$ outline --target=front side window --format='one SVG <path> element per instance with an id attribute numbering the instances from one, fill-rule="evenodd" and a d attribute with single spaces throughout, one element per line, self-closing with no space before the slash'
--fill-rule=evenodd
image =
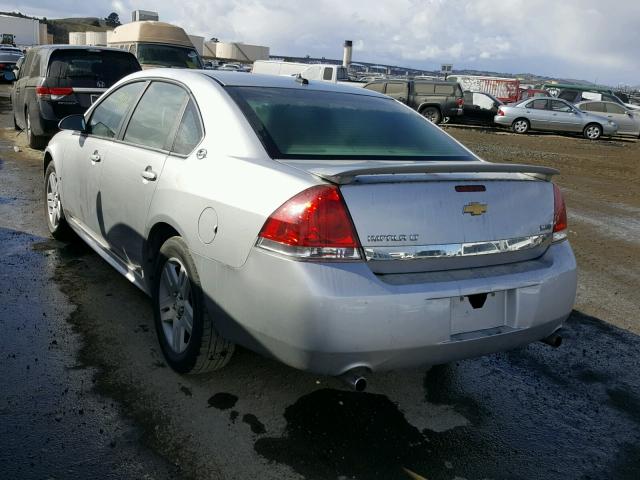
<path id="1" fill-rule="evenodd" d="M 200 141 L 203 134 L 198 109 L 192 100 L 190 100 L 186 108 L 179 127 L 176 136 L 172 150 L 175 153 L 183 155 L 188 155 L 197 145 Z"/>
<path id="2" fill-rule="evenodd" d="M 167 45 L 153 44 L 138 44 L 137 53 L 137 57 L 140 64 L 147 65 L 154 65 L 162 67 L 173 67 L 199 69 L 203 68 L 201 61 L 196 51 L 191 48 Z"/>
<path id="3" fill-rule="evenodd" d="M 573 111 L 572 107 L 565 103 L 557 100 L 552 100 L 551 103 L 551 109 L 552 111 L 563 112 L 569 112 Z"/>
<path id="4" fill-rule="evenodd" d="M 370 159 L 403 160 L 407 159 L 424 160 L 469 160 L 475 157 L 417 113 L 408 109 L 392 99 L 358 94 L 289 88 L 241 87 L 227 87 L 227 91 L 239 106 L 272 158 L 321 159 Z"/>
<path id="5" fill-rule="evenodd" d="M 583 105 L 582 109 L 587 111 L 596 112 L 602 113 L 605 112 L 604 104 L 601 102 L 591 102 Z"/>
<path id="6" fill-rule="evenodd" d="M 136 101 L 142 90 L 145 84 L 144 82 L 135 82 L 123 86 L 112 93 L 102 101 L 94 110 L 89 121 L 88 127 L 91 134 L 105 138 L 114 138 L 118 133 L 121 123 L 132 104 Z"/>
<path id="7" fill-rule="evenodd" d="M 624 108 L 616 104 L 612 103 L 606 103 L 606 109 L 607 113 L 616 114 L 624 114 L 625 112 Z"/>
<path id="8" fill-rule="evenodd" d="M 187 92 L 182 88 L 176 85 L 162 82 L 153 82 L 145 92 L 132 115 L 126 130 L 123 140 L 134 144 L 157 149 L 164 149 L 178 117 L 188 96 Z"/>

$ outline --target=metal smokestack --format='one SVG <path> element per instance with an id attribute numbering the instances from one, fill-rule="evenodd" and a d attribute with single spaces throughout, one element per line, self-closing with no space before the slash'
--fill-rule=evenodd
<path id="1" fill-rule="evenodd" d="M 348 68 L 351 63 L 352 59 L 352 46 L 353 42 L 350 40 L 345 40 L 344 45 L 343 63 L 343 67 Z"/>

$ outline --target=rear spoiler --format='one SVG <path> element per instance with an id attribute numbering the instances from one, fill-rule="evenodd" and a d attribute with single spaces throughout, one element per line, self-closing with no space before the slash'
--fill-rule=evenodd
<path id="1" fill-rule="evenodd" d="M 340 167 L 325 167 L 307 168 L 309 172 L 333 183 L 341 185 L 353 183 L 358 176 L 371 175 L 416 174 L 422 173 L 426 174 L 435 173 L 513 173 L 528 174 L 547 181 L 553 176 L 559 174 L 558 170 L 548 167 L 529 165 L 463 161 L 465 162 L 448 162 L 429 164 L 415 164 L 411 165 L 403 164 L 394 166 L 387 164 L 383 166 L 364 166 L 360 168 L 355 168 L 340 170 Z"/>

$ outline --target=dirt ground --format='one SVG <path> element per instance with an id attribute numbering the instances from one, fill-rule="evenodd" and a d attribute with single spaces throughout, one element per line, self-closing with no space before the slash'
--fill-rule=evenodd
<path id="1" fill-rule="evenodd" d="M 448 126 L 446 131 L 487 161 L 537 164 L 557 168 L 562 174 L 553 180 L 561 187 L 567 204 L 569 223 L 569 237 L 578 261 L 579 271 L 579 284 L 575 309 L 636 333 L 640 333 L 640 299 L 637 292 L 640 282 L 640 140 L 617 137 L 611 140 L 588 141 L 580 137 L 544 134 L 517 135 L 503 130 Z"/>

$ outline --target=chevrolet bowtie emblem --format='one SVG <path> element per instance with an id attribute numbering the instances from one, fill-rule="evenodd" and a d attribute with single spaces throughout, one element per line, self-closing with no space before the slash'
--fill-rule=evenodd
<path id="1" fill-rule="evenodd" d="M 472 202 L 464 206 L 463 211 L 464 214 L 469 214 L 473 216 L 478 216 L 486 213 L 487 209 L 487 204 L 484 204 L 476 202 Z"/>

